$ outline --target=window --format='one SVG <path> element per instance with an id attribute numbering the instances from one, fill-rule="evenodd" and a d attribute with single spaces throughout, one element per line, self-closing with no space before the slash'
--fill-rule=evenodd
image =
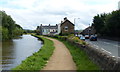
<path id="1" fill-rule="evenodd" d="M 68 30 L 68 26 L 64 26 L 66 27 L 63 29 Z"/>

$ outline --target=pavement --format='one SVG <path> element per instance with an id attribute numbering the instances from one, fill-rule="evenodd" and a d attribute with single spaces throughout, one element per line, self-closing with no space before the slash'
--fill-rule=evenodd
<path id="1" fill-rule="evenodd" d="M 107 53 L 108 53 L 113 56 L 120 57 L 120 42 L 116 41 L 114 41 L 106 39 L 101 39 L 99 37 L 97 41 L 91 41 L 88 39 L 84 40 L 89 44 L 92 46 L 92 47 L 101 49 L 105 51 Z"/>

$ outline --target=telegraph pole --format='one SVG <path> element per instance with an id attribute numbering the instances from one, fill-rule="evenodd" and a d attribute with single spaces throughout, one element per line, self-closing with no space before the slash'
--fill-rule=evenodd
<path id="1" fill-rule="evenodd" d="M 76 19 L 81 19 L 79 18 L 74 18 L 74 24 L 76 28 L 76 21 L 75 23 Z M 78 35 L 78 34 L 77 33 L 77 35 Z"/>
<path id="2" fill-rule="evenodd" d="M 90 23 L 89 25 L 89 30 L 88 34 L 89 32 L 89 36 L 90 38 L 90 33 L 91 29 L 90 28 Z"/>

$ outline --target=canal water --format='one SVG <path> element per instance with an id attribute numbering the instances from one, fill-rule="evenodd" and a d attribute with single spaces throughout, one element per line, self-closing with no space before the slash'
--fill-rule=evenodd
<path id="1" fill-rule="evenodd" d="M 42 42 L 36 38 L 30 35 L 24 35 L 20 37 L 19 38 L 7 41 L 2 42 L 2 69 L 5 70 L 10 70 L 12 68 L 16 67 L 18 65 L 29 56 L 36 52 L 41 48 L 42 44 Z"/>

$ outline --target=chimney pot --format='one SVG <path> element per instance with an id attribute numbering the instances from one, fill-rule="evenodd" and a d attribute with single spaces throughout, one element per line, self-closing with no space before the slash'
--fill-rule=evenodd
<path id="1" fill-rule="evenodd" d="M 41 25 L 42 27 L 42 24 Z"/>
<path id="2" fill-rule="evenodd" d="M 64 20 L 67 20 L 67 17 L 65 17 Z"/>

